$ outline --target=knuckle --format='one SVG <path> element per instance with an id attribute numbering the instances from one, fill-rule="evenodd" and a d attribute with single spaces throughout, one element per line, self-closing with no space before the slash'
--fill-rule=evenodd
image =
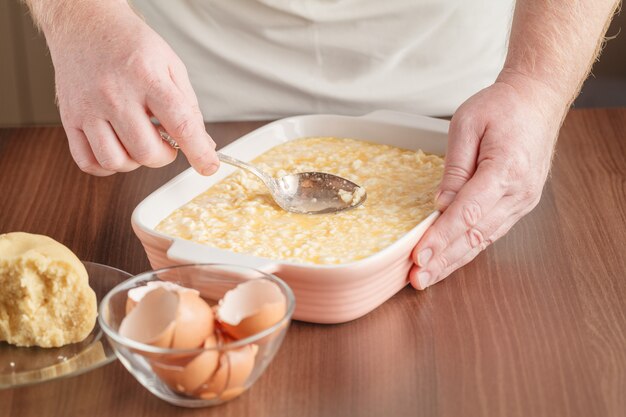
<path id="1" fill-rule="evenodd" d="M 464 167 L 456 164 L 446 164 L 444 170 L 444 178 L 455 180 L 460 180 L 464 182 L 468 181 L 471 177 L 472 173 Z"/>
<path id="2" fill-rule="evenodd" d="M 491 186 L 495 190 L 500 190 L 502 191 L 509 190 L 512 184 L 511 178 L 509 174 L 508 162 L 491 158 L 486 158 L 480 161 L 480 170 L 489 176 Z"/>
<path id="3" fill-rule="evenodd" d="M 452 274 L 456 268 L 456 266 L 452 266 L 445 269 L 437 278 L 436 282 L 434 283 L 438 283 L 442 281 Z"/>
<path id="4" fill-rule="evenodd" d="M 177 57 L 174 57 L 171 61 L 171 65 L 170 72 L 175 72 L 179 74 L 184 74 L 185 76 L 188 72 L 188 71 L 187 67 L 183 61 Z"/>
<path id="5" fill-rule="evenodd" d="M 448 246 L 450 242 L 450 240 L 448 236 L 445 232 L 437 230 L 433 234 L 431 239 L 432 245 L 432 246 L 442 248 L 444 248 Z"/>
<path id="6" fill-rule="evenodd" d="M 160 152 L 158 148 L 147 146 L 142 146 L 137 150 L 133 156 L 136 162 L 142 165 L 149 167 L 156 168 L 161 167 L 168 164 L 168 163 L 172 162 L 173 158 L 169 153 L 164 152 Z M 175 159 L 175 154 L 173 153 Z"/>
<path id="7" fill-rule="evenodd" d="M 539 202 L 541 198 L 543 187 L 539 185 L 535 184 L 524 184 L 519 187 L 518 191 L 516 191 L 513 197 L 518 205 L 518 207 L 529 208 L 528 211 L 535 207 Z"/>
<path id="8" fill-rule="evenodd" d="M 475 249 L 483 250 L 491 243 L 490 239 L 486 238 L 483 232 L 477 228 L 473 228 L 468 230 L 466 234 L 467 243 L 470 248 Z"/>
<path id="9" fill-rule="evenodd" d="M 515 222 L 511 222 L 511 223 L 504 225 L 496 230 L 490 237 L 490 243 L 492 243 L 496 241 L 502 237 L 513 227 L 514 223 Z"/>
<path id="10" fill-rule="evenodd" d="M 93 162 L 94 161 L 86 160 L 79 159 L 75 161 L 79 169 L 83 172 L 93 175 L 97 175 L 101 172 L 100 167 L 97 163 Z"/>
<path id="11" fill-rule="evenodd" d="M 119 96 L 116 85 L 114 81 L 108 77 L 103 77 L 96 81 L 96 89 L 98 96 L 99 100 L 101 100 L 109 106 L 115 106 L 119 101 Z"/>
<path id="12" fill-rule="evenodd" d="M 109 165 L 115 165 L 120 157 L 116 151 L 114 139 L 103 136 L 100 132 L 95 131 L 91 131 L 88 136 L 88 140 L 98 163 L 103 167 L 105 163 Z M 89 126 L 90 124 L 86 122 L 85 127 Z"/>
<path id="13" fill-rule="evenodd" d="M 467 227 L 472 227 L 477 224 L 477 223 L 482 216 L 482 211 L 480 206 L 476 201 L 472 201 L 465 203 L 462 207 L 461 212 L 464 223 Z"/>
<path id="14" fill-rule="evenodd" d="M 533 187 L 527 186 L 526 186 L 518 193 L 519 199 L 522 201 L 532 201 L 534 197 L 536 192 Z"/>
<path id="15" fill-rule="evenodd" d="M 164 166 L 170 163 L 172 161 L 168 159 L 158 158 L 159 159 L 154 159 L 147 163 L 146 163 L 142 165 L 152 168 L 159 168 Z"/>
<path id="16" fill-rule="evenodd" d="M 152 151 L 147 151 L 137 154 L 136 161 L 140 164 L 144 166 L 156 168 L 163 165 L 157 155 Z"/>
<path id="17" fill-rule="evenodd" d="M 524 216 L 530 212 L 539 204 L 541 196 L 539 193 L 538 195 L 534 195 L 529 198 L 522 200 L 523 206 L 520 212 L 520 216 Z"/>
<path id="18" fill-rule="evenodd" d="M 102 168 L 109 171 L 118 171 L 122 169 L 124 165 L 124 162 L 122 158 L 109 155 L 99 159 L 99 163 Z"/>
<path id="19" fill-rule="evenodd" d="M 131 64 L 135 70 L 135 74 L 140 77 L 141 77 L 147 81 L 154 79 L 154 66 L 152 62 L 145 57 L 146 56 L 140 55 L 142 56 L 135 56 Z"/>
<path id="20" fill-rule="evenodd" d="M 158 168 L 169 164 L 175 160 L 177 156 L 177 152 L 163 152 L 165 153 L 160 153 L 157 162 L 156 160 L 152 166 L 153 167 Z"/>
<path id="21" fill-rule="evenodd" d="M 493 157 L 489 156 L 484 156 L 486 157 L 481 158 L 479 162 L 479 166 L 482 171 L 488 172 L 492 175 L 496 175 L 501 176 L 506 172 L 506 163 Z"/>
<path id="22" fill-rule="evenodd" d="M 531 201 L 531 202 L 529 205 L 530 210 L 534 209 L 539 203 L 541 199 L 541 192 L 538 192 Z"/>
<path id="23" fill-rule="evenodd" d="M 193 120 L 191 115 L 185 114 L 181 119 L 176 125 L 172 133 L 175 138 L 184 140 L 189 139 L 194 136 L 196 125 Z"/>
<path id="24" fill-rule="evenodd" d="M 112 79 L 110 77 L 106 76 L 99 76 L 95 79 L 94 83 L 96 90 L 100 92 L 106 92 L 110 91 L 114 89 L 114 83 Z"/>
<path id="25" fill-rule="evenodd" d="M 443 254 L 442 253 L 439 257 L 439 261 L 438 262 L 440 270 L 440 271 L 444 271 L 449 268 L 451 264 L 448 258 Z"/>
<path id="26" fill-rule="evenodd" d="M 148 96 L 156 96 L 163 100 L 171 101 L 171 92 L 166 88 L 164 82 L 160 76 L 151 72 L 143 74 L 139 74 L 141 77 L 145 86 L 146 91 Z"/>
<path id="27" fill-rule="evenodd" d="M 79 114 L 75 112 L 73 107 L 65 104 L 66 103 L 58 102 L 59 114 L 64 127 L 67 128 L 79 127 L 83 124 Z"/>
<path id="28" fill-rule="evenodd" d="M 75 161 L 78 167 L 81 171 L 89 173 L 94 167 L 95 169 L 95 165 L 92 161 L 85 159 L 75 159 Z"/>
<path id="29" fill-rule="evenodd" d="M 174 130 L 174 133 L 177 138 L 186 138 L 190 137 L 193 128 L 191 120 L 186 117 L 178 123 L 177 124 Z"/>
<path id="30" fill-rule="evenodd" d="M 138 78 L 143 80 L 147 80 L 155 75 L 155 65 L 153 60 L 141 50 L 136 50 L 127 57 L 126 62 L 126 69 L 133 75 Z"/>
<path id="31" fill-rule="evenodd" d="M 123 120 L 128 118 L 128 112 L 129 108 L 127 106 L 127 102 L 123 96 L 119 94 L 115 94 L 116 99 L 107 100 L 107 106 L 111 116 L 110 119 L 113 120 Z"/>
<path id="32" fill-rule="evenodd" d="M 156 162 L 157 158 L 156 152 L 152 147 L 145 143 L 136 143 L 135 147 L 133 151 L 132 156 L 134 160 L 142 165 L 149 166 Z"/>

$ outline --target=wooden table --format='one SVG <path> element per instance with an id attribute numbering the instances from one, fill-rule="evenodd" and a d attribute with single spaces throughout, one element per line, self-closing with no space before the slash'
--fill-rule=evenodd
<path id="1" fill-rule="evenodd" d="M 626 109 L 571 111 L 562 130 L 551 176 L 539 206 L 472 263 L 424 293 L 407 288 L 366 317 L 344 325 L 293 324 L 275 360 L 249 392 L 233 401 L 217 408 L 189 410 L 172 407 L 146 392 L 118 362 L 80 376 L 29 387 L 0 391 L 0 416 L 219 416 L 626 416 Z M 136 274 L 149 268 L 148 260 L 130 227 L 130 212 L 145 196 L 189 165 L 181 156 L 171 166 L 97 179 L 80 172 L 71 159 L 61 127 L 0 129 L 0 233 L 19 230 L 47 234 L 71 247 L 82 259 L 108 264 Z M 209 125 L 209 130 L 220 146 L 263 124 L 248 122 Z"/>

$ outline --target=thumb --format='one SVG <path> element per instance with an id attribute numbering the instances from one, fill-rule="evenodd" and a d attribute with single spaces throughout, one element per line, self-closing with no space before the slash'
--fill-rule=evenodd
<path id="1" fill-rule="evenodd" d="M 444 165 L 444 171 L 442 180 L 438 188 L 435 198 L 436 205 L 439 210 L 445 210 L 454 200 L 457 194 L 473 175 L 476 169 L 479 146 L 485 128 L 481 126 L 472 118 L 468 118 L 460 109 L 454 116 L 451 121 L 448 134 L 448 145 Z"/>

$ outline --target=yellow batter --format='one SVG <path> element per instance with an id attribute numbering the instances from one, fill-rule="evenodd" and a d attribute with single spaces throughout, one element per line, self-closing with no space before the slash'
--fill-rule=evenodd
<path id="1" fill-rule="evenodd" d="M 351 262 L 371 255 L 390 245 L 434 211 L 433 194 L 443 174 L 443 160 L 440 156 L 357 140 L 328 137 L 296 139 L 277 146 L 252 161 L 275 177 L 304 171 L 322 171 L 344 177 L 364 187 L 367 193 L 367 201 L 358 208 L 333 214 L 311 215 L 296 214 L 284 211 L 275 204 L 264 185 L 253 175 L 240 169 L 172 213 L 157 226 L 156 230 L 165 234 L 236 252 L 248 253 L 256 256 L 302 263 L 335 264 Z"/>

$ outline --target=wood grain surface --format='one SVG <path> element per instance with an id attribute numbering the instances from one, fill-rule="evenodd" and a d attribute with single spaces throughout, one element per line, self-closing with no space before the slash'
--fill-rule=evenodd
<path id="1" fill-rule="evenodd" d="M 80 376 L 22 388 L 0 391 L 0 416 L 289 416 L 626 416 L 626 109 L 572 110 L 562 130 L 552 172 L 539 206 L 473 262 L 441 283 L 421 293 L 408 287 L 366 317 L 343 325 L 316 325 L 294 322 L 275 360 L 250 391 L 230 403 L 213 408 L 190 410 L 173 407 L 146 392 L 118 362 Z M 46 234 L 68 245 L 81 259 L 104 263 L 135 273 L 149 269 L 147 259 L 129 224 L 132 210 L 148 194 L 188 166 L 182 155 L 170 166 L 99 178 L 81 173 L 71 160 L 62 127 L 0 129 L 0 233 L 18 230 Z M 208 129 L 220 146 L 263 124 L 255 122 L 208 125 Z"/>

